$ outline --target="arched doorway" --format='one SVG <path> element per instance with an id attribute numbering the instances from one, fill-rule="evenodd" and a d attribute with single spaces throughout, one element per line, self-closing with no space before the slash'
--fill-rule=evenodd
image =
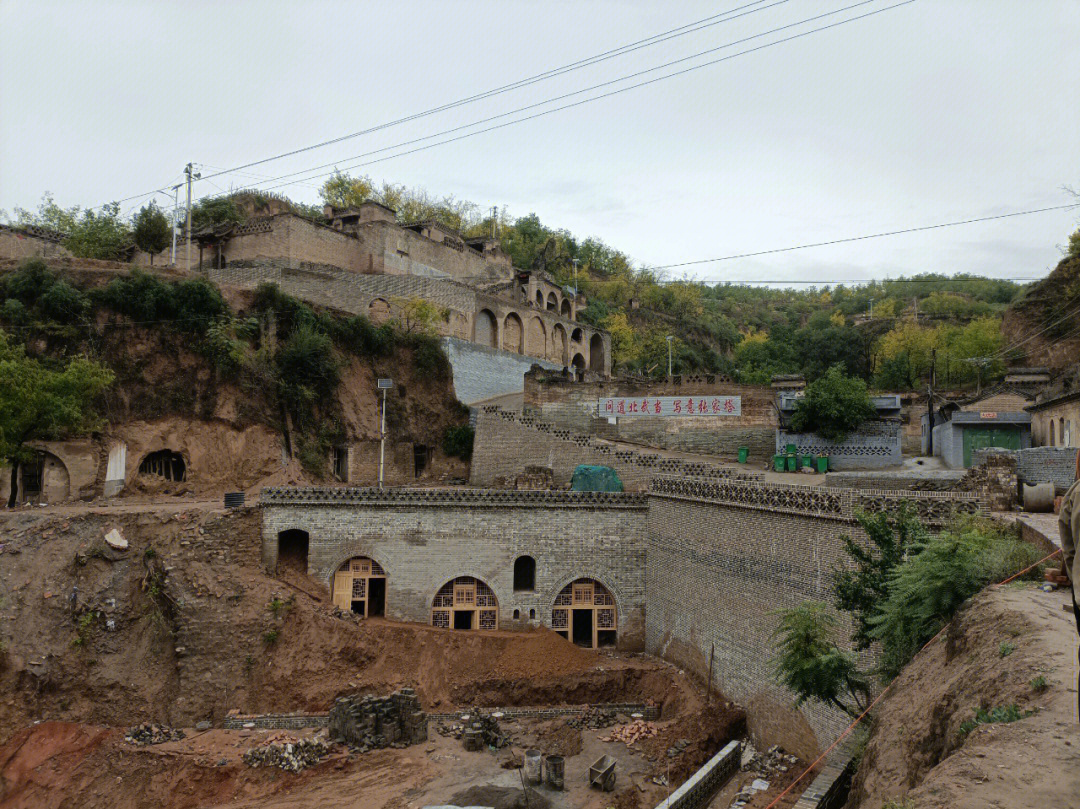
<path id="1" fill-rule="evenodd" d="M 306 575 L 308 568 L 309 532 L 298 529 L 289 529 L 278 533 L 278 570 L 285 568 L 291 569 Z"/>
<path id="2" fill-rule="evenodd" d="M 361 556 L 347 560 L 335 573 L 333 581 L 332 596 L 334 605 L 341 610 L 355 613 L 365 618 L 385 615 L 387 575 L 380 565 L 370 558 Z"/>
<path id="3" fill-rule="evenodd" d="M 547 347 L 546 330 L 542 318 L 535 316 L 530 320 L 527 344 L 527 353 L 531 356 L 542 358 L 546 357 L 547 353 Z"/>
<path id="4" fill-rule="evenodd" d="M 539 308 L 544 309 L 544 296 L 542 290 L 537 290 L 536 295 L 536 303 Z"/>
<path id="5" fill-rule="evenodd" d="M 504 321 L 503 334 L 503 349 L 509 351 L 521 354 L 524 350 L 524 331 L 522 322 L 516 313 L 509 313 Z"/>
<path id="6" fill-rule="evenodd" d="M 572 342 L 578 343 L 582 342 L 583 338 L 583 331 L 581 327 L 575 327 L 571 334 L 571 338 Z"/>
<path id="7" fill-rule="evenodd" d="M 552 344 L 549 359 L 563 366 L 567 364 L 566 350 L 567 346 L 567 338 L 565 329 L 561 324 L 557 324 L 553 327 L 552 334 Z"/>
<path id="8" fill-rule="evenodd" d="M 385 323 L 391 318 L 391 311 L 390 304 L 384 299 L 380 298 L 376 298 L 369 303 L 368 312 L 369 320 L 376 325 L 380 325 Z"/>
<path id="9" fill-rule="evenodd" d="M 159 477 L 169 481 L 184 481 L 186 477 L 186 465 L 183 457 L 180 453 L 167 449 L 147 454 L 141 462 L 138 470 L 140 475 Z"/>
<path id="10" fill-rule="evenodd" d="M 604 374 L 605 361 L 603 339 L 600 334 L 594 334 L 590 341 L 590 350 L 589 369 L 595 373 Z"/>
<path id="11" fill-rule="evenodd" d="M 70 476 L 65 464 L 58 456 L 43 450 L 37 450 L 29 460 L 22 461 L 12 467 L 12 490 L 8 499 L 9 505 L 20 503 L 55 503 L 64 501 L 68 498 L 70 487 Z"/>
<path id="12" fill-rule="evenodd" d="M 561 315 L 568 319 L 572 319 L 572 307 L 569 299 L 564 298 L 562 302 L 561 311 Z"/>
<path id="13" fill-rule="evenodd" d="M 481 345 L 498 348 L 497 331 L 497 322 L 493 313 L 486 309 L 482 309 L 476 317 L 475 336 L 475 342 Z"/>
<path id="14" fill-rule="evenodd" d="M 584 358 L 582 354 L 578 353 L 574 355 L 571 365 L 575 377 L 580 380 L 583 377 L 586 367 Z"/>
<path id="15" fill-rule="evenodd" d="M 558 312 L 558 300 L 557 296 L 555 292 L 550 292 L 547 299 L 547 311 Z"/>
<path id="16" fill-rule="evenodd" d="M 571 582 L 556 596 L 552 611 L 552 629 L 556 632 L 577 645 L 589 648 L 614 647 L 617 641 L 617 612 L 614 598 L 604 585 L 594 579 L 582 578 Z"/>
<path id="17" fill-rule="evenodd" d="M 436 627 L 466 630 L 474 629 L 493 630 L 498 627 L 498 605 L 496 597 L 490 587 L 480 579 L 464 576 L 453 579 L 442 586 L 437 593 L 432 603 L 432 625 Z"/>

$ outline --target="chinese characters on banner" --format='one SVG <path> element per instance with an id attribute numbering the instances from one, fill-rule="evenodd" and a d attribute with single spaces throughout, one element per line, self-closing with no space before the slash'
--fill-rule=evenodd
<path id="1" fill-rule="evenodd" d="M 599 400 L 599 415 L 604 416 L 741 416 L 741 396 L 709 395 L 687 395 L 676 397 L 665 396 L 657 397 L 642 396 L 638 397 L 604 398 Z"/>

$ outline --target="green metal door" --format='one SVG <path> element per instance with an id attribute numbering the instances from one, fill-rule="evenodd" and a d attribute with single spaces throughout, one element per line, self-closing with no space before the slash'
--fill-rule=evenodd
<path id="1" fill-rule="evenodd" d="M 970 468 L 972 464 L 972 450 L 993 447 L 1016 450 L 1020 449 L 1020 429 L 1016 427 L 999 427 L 997 428 L 967 428 L 963 430 L 963 461 L 965 468 Z"/>

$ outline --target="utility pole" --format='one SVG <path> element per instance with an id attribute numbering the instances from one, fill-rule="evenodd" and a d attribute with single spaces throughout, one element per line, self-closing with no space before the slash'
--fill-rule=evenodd
<path id="1" fill-rule="evenodd" d="M 174 193 L 174 206 L 172 214 L 171 226 L 172 236 L 171 259 L 171 266 L 176 267 L 176 248 L 177 234 L 176 230 L 178 207 L 178 190 L 180 186 L 179 184 L 173 187 Z"/>
<path id="2" fill-rule="evenodd" d="M 575 258 L 576 259 L 572 259 L 573 269 L 574 267 L 573 274 L 574 286 L 575 294 L 577 293 L 578 279 L 578 270 L 579 260 Z"/>
<path id="3" fill-rule="evenodd" d="M 186 269 L 190 271 L 191 265 L 191 247 L 192 225 L 191 217 L 192 195 L 192 180 L 201 178 L 201 173 L 193 170 L 193 163 L 189 162 L 184 169 L 184 173 L 186 176 Z"/>
<path id="4" fill-rule="evenodd" d="M 869 319 L 873 320 L 873 305 L 874 299 L 872 296 L 869 300 Z"/>
<path id="5" fill-rule="evenodd" d="M 916 325 L 918 322 L 918 300 L 917 296 L 913 297 L 914 311 L 914 318 Z"/>
<path id="6" fill-rule="evenodd" d="M 932 349 L 932 360 L 930 380 L 927 390 L 928 423 L 927 444 L 927 456 L 933 456 L 933 437 L 934 419 L 933 390 L 936 380 L 936 349 Z"/>
<path id="7" fill-rule="evenodd" d="M 380 438 L 380 451 L 378 473 L 378 485 L 379 489 L 383 489 L 384 481 L 385 448 L 386 428 L 386 402 L 387 390 L 391 388 L 393 384 L 392 379 L 386 378 L 379 378 L 377 382 L 377 387 L 382 390 L 382 397 Z"/>
<path id="8" fill-rule="evenodd" d="M 498 207 L 493 205 L 492 209 L 492 217 L 491 238 L 496 241 L 498 237 L 497 232 L 497 217 Z"/>
<path id="9" fill-rule="evenodd" d="M 672 375 L 672 343 L 673 339 L 674 339 L 672 335 L 667 335 L 666 338 L 668 350 L 668 378 L 670 382 Z"/>

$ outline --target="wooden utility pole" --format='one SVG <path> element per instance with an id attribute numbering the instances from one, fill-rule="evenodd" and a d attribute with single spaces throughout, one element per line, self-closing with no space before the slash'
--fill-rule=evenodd
<path id="1" fill-rule="evenodd" d="M 707 705 L 711 705 L 711 687 L 713 676 L 713 666 L 715 650 L 715 644 L 711 645 L 709 664 L 709 672 L 707 692 Z"/>

